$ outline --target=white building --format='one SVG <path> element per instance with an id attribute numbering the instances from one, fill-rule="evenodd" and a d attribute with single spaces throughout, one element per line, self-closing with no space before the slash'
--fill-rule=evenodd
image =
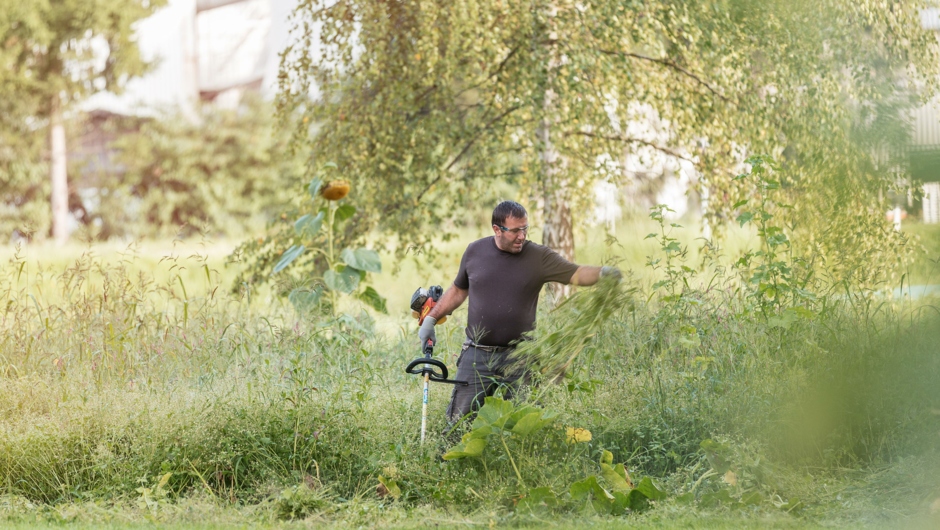
<path id="1" fill-rule="evenodd" d="M 299 0 L 169 0 L 168 4 L 150 17 L 140 22 L 136 28 L 138 44 L 144 59 L 156 63 L 147 75 L 130 80 L 122 94 L 100 93 L 88 99 L 82 106 L 86 111 L 103 111 L 119 114 L 149 115 L 162 110 L 178 109 L 193 116 L 197 101 L 213 101 L 221 106 L 230 107 L 235 105 L 246 90 L 258 91 L 268 99 L 276 93 L 279 53 L 287 46 L 290 31 L 289 16 Z"/>

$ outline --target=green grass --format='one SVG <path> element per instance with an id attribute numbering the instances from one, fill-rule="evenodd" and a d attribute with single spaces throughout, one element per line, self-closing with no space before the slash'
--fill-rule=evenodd
<path id="1" fill-rule="evenodd" d="M 903 232 L 910 235 L 914 244 L 923 248 L 918 251 L 914 264 L 909 268 L 907 282 L 914 285 L 923 284 L 940 284 L 940 230 L 937 226 L 915 222 L 904 224 Z"/>
<path id="2" fill-rule="evenodd" d="M 674 299 L 645 259 L 662 254 L 654 241 L 640 239 L 658 226 L 641 219 L 619 227 L 616 244 L 608 244 L 599 230 L 579 237 L 579 263 L 617 262 L 628 274 L 624 286 L 581 289 L 572 300 L 553 313 L 542 307 L 538 356 L 548 364 L 561 353 L 578 352 L 561 383 L 536 386 L 532 401 L 558 418 L 534 437 L 508 436 L 505 446 L 494 438 L 481 457 L 441 462 L 436 457 L 448 446 L 443 415 L 450 388 L 431 386 L 430 442 L 419 445 L 420 382 L 402 369 L 417 354 L 407 302 L 416 287 L 451 283 L 465 242 L 485 234 L 471 231 L 439 247 L 440 257 L 431 263 L 420 256 L 398 263 L 385 256 L 376 287 L 387 298 L 390 311 L 358 326 L 300 316 L 269 292 L 230 292 L 225 257 L 234 245 L 222 242 L 55 248 L 31 247 L 1 255 L 0 418 L 0 524 L 5 527 L 57 526 L 107 528 L 314 527 L 518 526 L 691 528 L 928 527 L 938 522 L 930 507 L 940 496 L 940 460 L 934 447 L 940 428 L 939 320 L 931 301 L 893 302 L 870 298 L 828 298 L 814 306 L 811 316 L 767 318 L 727 270 L 699 267 L 695 226 L 674 229 L 673 235 L 689 246 L 690 288 Z M 651 477 L 668 498 L 642 514 L 609 516 L 568 494 L 572 483 L 603 474 L 598 462 L 605 450 L 636 479 Z M 439 331 L 441 357 L 453 368 L 463 329 L 459 313 Z M 560 504 L 554 509 L 521 510 L 516 503 L 537 487 L 549 488 Z M 724 265 L 755 241 L 750 233 L 736 230 L 724 242 Z M 590 443 L 566 444 L 565 426 L 590 429 Z M 398 501 L 376 494 L 380 476 L 403 491 Z M 940 230 L 918 226 L 925 246 L 940 251 Z M 750 506 L 742 500 L 755 492 L 763 499 Z M 600 309 L 615 293 L 623 303 Z M 355 315 L 362 309 L 349 303 L 341 308 Z"/>

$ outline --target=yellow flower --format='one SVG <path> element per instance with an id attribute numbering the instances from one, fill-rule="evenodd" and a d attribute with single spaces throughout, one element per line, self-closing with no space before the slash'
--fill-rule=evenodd
<path id="1" fill-rule="evenodd" d="M 341 199 L 347 195 L 350 190 L 350 185 L 348 181 L 342 180 L 336 180 L 329 182 L 321 188 L 320 195 L 327 200 L 334 201 Z"/>
<path id="2" fill-rule="evenodd" d="M 723 477 L 723 482 L 724 482 L 731 486 L 735 486 L 739 483 L 736 475 L 732 470 L 728 470 Z"/>
<path id="3" fill-rule="evenodd" d="M 568 444 L 585 443 L 592 440 L 592 434 L 588 429 L 580 428 L 568 427 L 566 431 L 566 440 Z"/>

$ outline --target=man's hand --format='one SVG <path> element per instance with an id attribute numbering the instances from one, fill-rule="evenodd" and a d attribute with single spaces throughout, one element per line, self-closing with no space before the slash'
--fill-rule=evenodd
<path id="1" fill-rule="evenodd" d="M 434 328 L 437 322 L 437 319 L 428 315 L 424 319 L 418 333 L 421 344 L 422 351 L 427 345 L 429 340 L 431 341 L 432 345 L 436 343 L 436 336 Z"/>
<path id="2" fill-rule="evenodd" d="M 619 268 L 611 266 L 601 266 L 600 277 L 603 278 L 611 278 L 618 282 L 622 281 L 622 274 Z"/>

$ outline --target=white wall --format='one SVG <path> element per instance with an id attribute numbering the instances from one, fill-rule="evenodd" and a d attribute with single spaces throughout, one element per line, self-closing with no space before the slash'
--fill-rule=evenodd
<path id="1" fill-rule="evenodd" d="M 198 89 L 210 90 L 243 80 L 260 79 L 262 96 L 272 99 L 277 89 L 278 54 L 288 45 L 289 29 L 288 17 L 299 0 L 246 0 L 196 14 L 196 0 L 169 0 L 168 4 L 137 25 L 138 44 L 144 59 L 156 62 L 152 70 L 144 76 L 131 80 L 122 94 L 100 93 L 83 102 L 83 110 L 107 110 L 116 113 L 146 115 L 165 110 L 180 109 L 192 104 Z"/>

